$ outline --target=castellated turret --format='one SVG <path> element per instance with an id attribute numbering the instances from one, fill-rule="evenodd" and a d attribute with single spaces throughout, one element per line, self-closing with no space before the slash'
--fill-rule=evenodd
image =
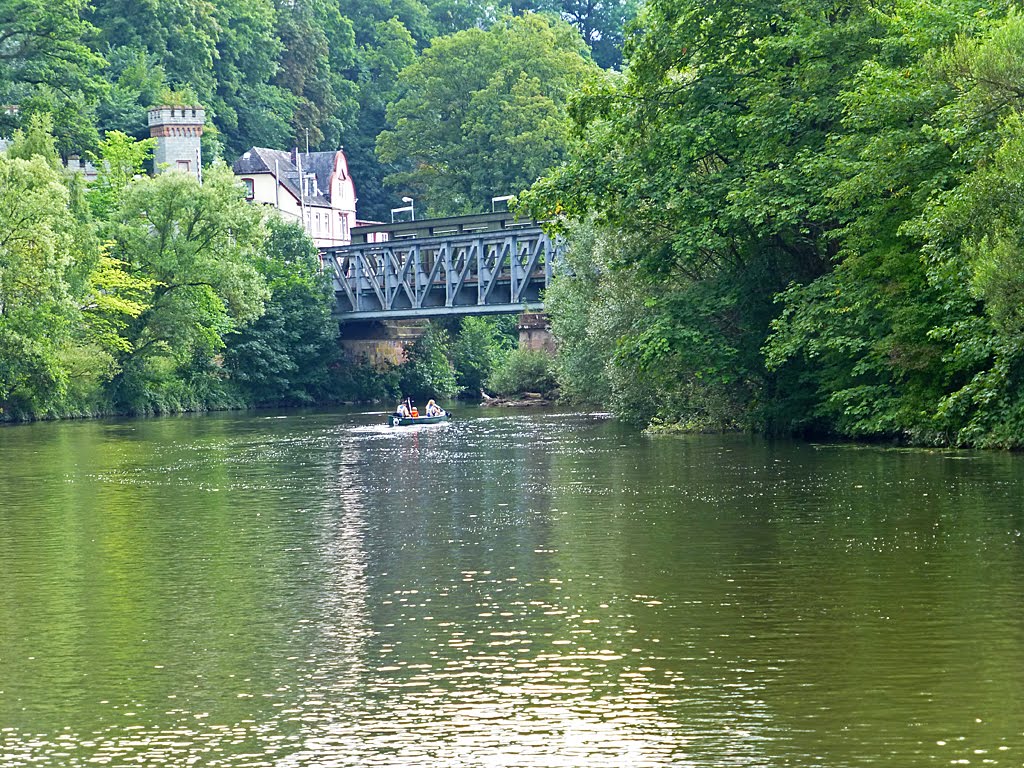
<path id="1" fill-rule="evenodd" d="M 201 139 L 205 118 L 205 110 L 198 106 L 183 107 L 159 106 L 148 110 L 148 122 L 151 137 L 156 138 L 156 146 L 154 156 L 154 169 L 157 174 L 166 171 L 178 171 L 192 174 L 201 180 Z"/>

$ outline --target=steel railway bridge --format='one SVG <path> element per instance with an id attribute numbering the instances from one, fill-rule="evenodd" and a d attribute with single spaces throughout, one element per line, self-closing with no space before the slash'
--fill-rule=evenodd
<path id="1" fill-rule="evenodd" d="M 509 212 L 356 227 L 352 231 L 352 245 L 325 250 L 322 258 L 333 271 L 337 313 L 341 322 L 419 318 L 454 315 L 515 313 L 542 307 L 543 292 L 558 269 L 564 269 L 564 243 L 545 234 L 537 222 L 516 220 Z"/>

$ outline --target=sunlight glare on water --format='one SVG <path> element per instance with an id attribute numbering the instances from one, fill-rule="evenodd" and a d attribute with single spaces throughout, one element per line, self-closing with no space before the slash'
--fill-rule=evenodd
<path id="1" fill-rule="evenodd" d="M 0 430 L 0 578 L 0 765 L 7 767 L 125 765 L 297 768 L 384 766 L 539 768 L 798 765 L 815 766 L 1024 765 L 1024 572 L 1021 545 L 1024 457 L 759 441 L 741 436 L 649 437 L 631 432 L 603 415 L 466 409 L 450 424 L 394 429 L 377 413 L 228 414 L 172 419 L 34 425 Z"/>

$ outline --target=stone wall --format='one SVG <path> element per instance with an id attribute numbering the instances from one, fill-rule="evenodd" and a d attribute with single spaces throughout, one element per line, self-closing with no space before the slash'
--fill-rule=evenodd
<path id="1" fill-rule="evenodd" d="M 205 110 L 200 107 L 178 107 L 160 106 L 148 111 L 148 121 L 151 136 L 157 140 L 154 152 L 154 171 L 158 173 L 168 170 L 184 171 L 201 178 L 201 139 L 205 118 Z"/>
<path id="2" fill-rule="evenodd" d="M 555 354 L 555 341 L 550 329 L 550 324 L 547 314 L 540 312 L 524 312 L 519 316 L 518 325 L 520 348 L 545 351 L 551 354 Z"/>
<path id="3" fill-rule="evenodd" d="M 342 326 L 340 341 L 342 347 L 350 359 L 381 369 L 402 364 L 407 361 L 406 348 L 415 342 L 425 331 L 427 327 L 425 321 L 411 320 L 403 321 L 376 321 L 347 323 Z"/>

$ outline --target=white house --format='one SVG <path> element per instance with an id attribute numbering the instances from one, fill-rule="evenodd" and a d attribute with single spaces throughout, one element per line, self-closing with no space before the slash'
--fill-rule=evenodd
<path id="1" fill-rule="evenodd" d="M 290 152 L 254 147 L 242 155 L 233 165 L 234 172 L 245 186 L 247 198 L 251 201 L 274 206 L 286 217 L 301 223 L 318 248 L 348 245 L 351 241 L 351 230 L 356 224 L 356 199 L 354 185 L 349 175 L 347 161 L 343 151 L 302 153 L 294 149 Z"/>

